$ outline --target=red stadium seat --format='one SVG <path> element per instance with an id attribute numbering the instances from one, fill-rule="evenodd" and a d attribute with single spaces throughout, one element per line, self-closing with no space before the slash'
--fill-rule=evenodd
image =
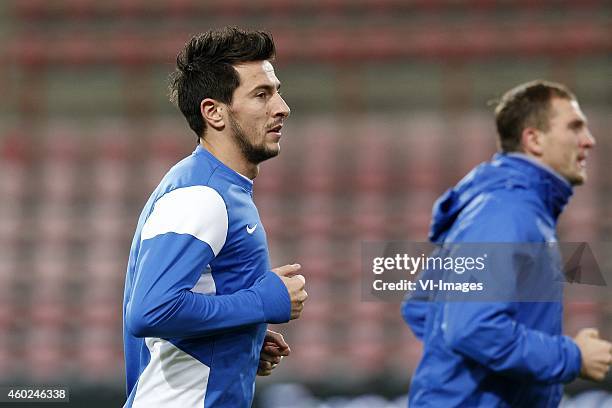
<path id="1" fill-rule="evenodd" d="M 405 177 L 404 188 L 408 190 L 418 190 L 435 188 L 443 183 L 442 172 L 446 158 L 444 148 L 447 131 L 438 118 L 427 114 L 406 118 L 402 131 L 404 135 L 398 147 L 404 153 L 403 168 L 397 170 Z"/>
<path id="2" fill-rule="evenodd" d="M 76 358 L 80 366 L 80 372 L 84 380 L 95 381 L 110 381 L 116 378 L 121 372 L 122 363 L 121 340 L 117 338 L 116 333 L 103 328 L 92 327 L 82 330 L 79 343 L 75 351 Z"/>
<path id="3" fill-rule="evenodd" d="M 25 336 L 23 365 L 27 368 L 27 377 L 40 382 L 56 381 L 58 373 L 66 372 L 67 364 L 69 360 L 63 346 L 63 342 L 64 334 L 62 329 L 58 327 L 32 327 Z"/>
<path id="4" fill-rule="evenodd" d="M 0 202 L 0 221 L 0 244 L 2 244 L 4 252 L 9 254 L 13 253 L 10 249 L 17 245 L 19 238 L 23 232 L 22 212 L 18 205 L 18 203 L 11 200 Z"/>

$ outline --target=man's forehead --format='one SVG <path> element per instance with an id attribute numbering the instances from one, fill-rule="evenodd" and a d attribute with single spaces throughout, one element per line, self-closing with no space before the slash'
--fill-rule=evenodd
<path id="1" fill-rule="evenodd" d="M 274 70 L 273 66 L 270 61 L 266 61 L 268 60 L 262 62 L 262 67 L 264 71 L 268 74 L 274 75 Z"/>
<path id="2" fill-rule="evenodd" d="M 252 83 L 253 82 L 264 82 L 268 81 L 275 85 L 279 84 L 279 81 L 275 74 L 273 66 L 269 60 L 248 62 L 235 65 L 235 68 L 239 74 L 241 79 L 241 85 L 251 86 L 252 85 L 256 86 L 261 85 Z"/>
<path id="3" fill-rule="evenodd" d="M 586 118 L 579 105 L 577 101 L 573 99 L 569 100 L 564 98 L 554 98 L 552 101 L 552 105 L 554 112 L 553 116 L 566 115 L 577 116 L 582 119 L 586 119 Z"/>
<path id="4" fill-rule="evenodd" d="M 583 117 L 584 118 L 585 116 L 576 100 L 572 100 L 571 99 L 570 104 L 575 112 L 579 114 L 579 116 Z"/>

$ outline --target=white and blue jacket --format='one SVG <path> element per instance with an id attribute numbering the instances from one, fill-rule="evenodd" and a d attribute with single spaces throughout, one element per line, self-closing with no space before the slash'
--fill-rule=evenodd
<path id="1" fill-rule="evenodd" d="M 125 407 L 203 408 L 214 407 L 251 407 L 259 356 L 268 323 L 282 323 L 290 320 L 291 303 L 286 287 L 277 275 L 271 272 L 265 232 L 252 198 L 253 182 L 227 167 L 199 145 L 192 155 L 182 160 L 170 170 L 150 197 L 140 216 L 129 256 L 123 306 L 125 355 L 128 398 Z"/>

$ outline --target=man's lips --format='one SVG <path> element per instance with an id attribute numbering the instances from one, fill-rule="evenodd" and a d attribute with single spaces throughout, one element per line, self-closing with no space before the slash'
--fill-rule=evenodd
<path id="1" fill-rule="evenodd" d="M 275 134 L 279 136 L 281 135 L 281 130 L 283 126 L 282 124 L 278 124 L 278 125 L 272 127 L 266 132 Z"/>

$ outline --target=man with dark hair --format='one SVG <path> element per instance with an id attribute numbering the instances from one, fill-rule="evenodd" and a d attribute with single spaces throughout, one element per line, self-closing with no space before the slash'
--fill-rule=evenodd
<path id="1" fill-rule="evenodd" d="M 424 344 L 423 357 L 412 379 L 409 407 L 554 407 L 560 403 L 563 385 L 580 375 L 586 379 L 602 380 L 608 371 L 612 356 L 612 344 L 599 338 L 597 329 L 583 329 L 573 339 L 562 334 L 562 304 L 557 301 L 522 301 L 512 298 L 495 301 L 426 301 L 429 294 L 422 291 L 415 296 L 409 296 L 402 306 L 402 314 L 414 333 Z M 517 243 L 556 243 L 556 223 L 575 186 L 586 181 L 586 158 L 595 142 L 588 128 L 586 118 L 573 95 L 563 85 L 542 81 L 535 81 L 518 86 L 504 95 L 495 110 L 501 150 L 490 162 L 479 165 L 454 187 L 441 196 L 434 205 L 430 239 L 435 244 L 478 243 L 509 243 L 507 263 L 493 265 L 494 273 L 507 268 L 512 276 L 503 276 L 502 280 L 519 285 L 525 263 L 520 263 L 513 252 Z M 546 262 L 546 267 L 554 270 L 559 264 Z M 504 286 L 512 294 L 516 286 Z"/>
<path id="2" fill-rule="evenodd" d="M 301 265 L 286 265 L 271 271 L 265 232 L 252 198 L 253 179 L 257 176 L 260 162 L 279 154 L 282 125 L 291 111 L 279 93 L 280 83 L 271 64 L 275 51 L 272 37 L 264 32 L 227 28 L 198 35 L 190 40 L 177 58 L 177 68 L 171 77 L 171 97 L 178 105 L 198 139 L 198 145 L 192 155 L 179 162 L 165 176 L 152 194 L 142 211 L 131 247 L 124 294 L 124 341 L 128 397 L 125 407 L 248 407 L 252 404 L 256 374 L 267 376 L 290 350 L 280 334 L 267 330 L 267 323 L 283 323 L 299 317 L 307 296 L 302 275 L 296 275 Z"/>

